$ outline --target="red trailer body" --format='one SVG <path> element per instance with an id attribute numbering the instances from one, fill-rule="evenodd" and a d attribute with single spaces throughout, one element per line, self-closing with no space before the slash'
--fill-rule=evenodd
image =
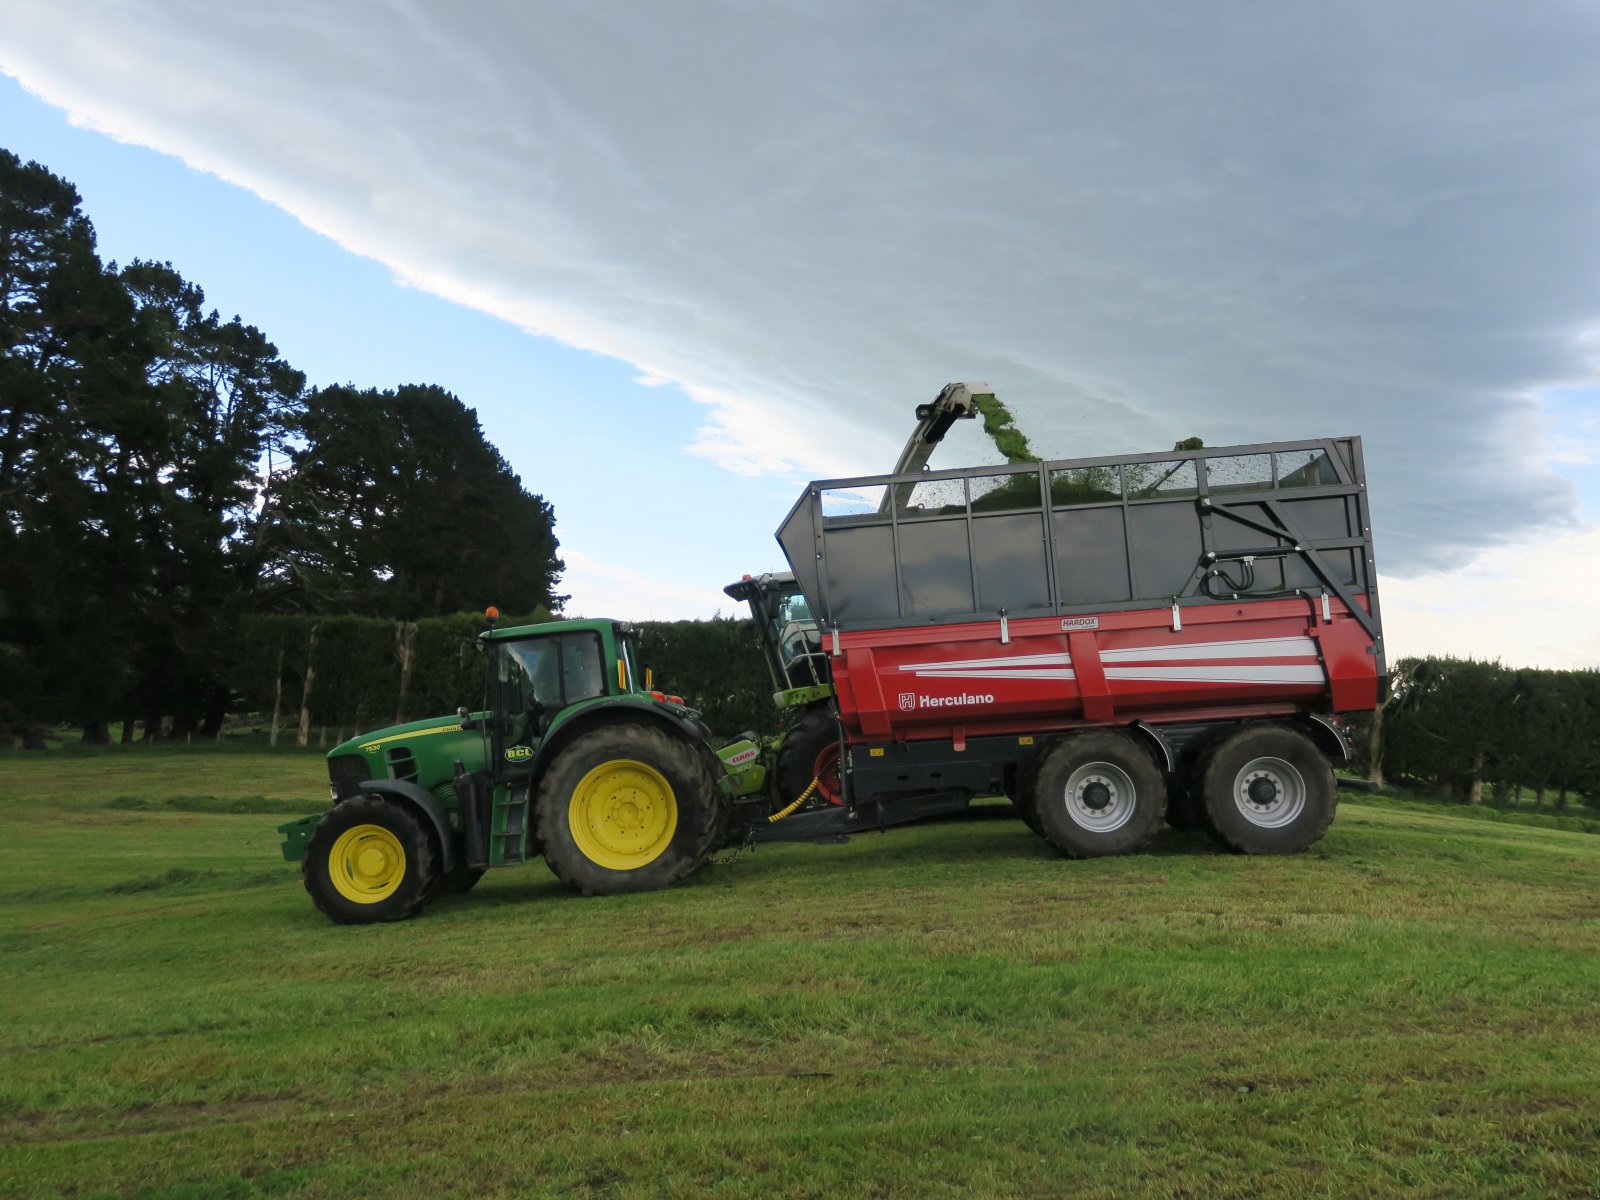
<path id="1" fill-rule="evenodd" d="M 1116 852 L 1127 838 L 1089 839 L 1105 806 L 1126 802 L 1145 772 L 1121 752 L 1131 745 L 1163 776 L 1136 823 L 1146 828 L 1151 804 L 1170 807 L 1176 822 L 1223 827 L 1224 840 L 1241 849 L 1300 849 L 1320 835 L 1333 806 L 1331 770 L 1302 751 L 1339 759 L 1349 753 L 1332 715 L 1373 709 L 1383 686 L 1382 640 L 1360 441 L 1347 438 L 1147 455 L 818 482 L 807 488 L 778 535 L 818 624 L 834 692 L 837 745 L 819 748 L 818 772 L 840 769 L 840 784 L 823 791 L 846 804 L 1006 789 L 1068 853 Z"/>
<path id="2" fill-rule="evenodd" d="M 832 671 L 840 716 L 850 741 L 962 738 L 970 728 L 990 733 L 1044 732 L 1067 724 L 1112 725 L 1137 720 L 1154 723 L 1192 721 L 1198 716 L 1242 718 L 1372 709 L 1377 699 L 1378 676 L 1371 638 L 1349 614 L 1333 606 L 1325 623 L 1301 601 L 1252 601 L 1189 615 L 1176 631 L 1166 611 L 1122 612 L 1087 618 L 1009 620 L 1006 641 L 993 626 L 951 625 L 842 633 Z"/>

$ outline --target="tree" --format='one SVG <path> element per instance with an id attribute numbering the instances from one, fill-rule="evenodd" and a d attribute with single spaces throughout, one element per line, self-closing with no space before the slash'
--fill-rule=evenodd
<path id="1" fill-rule="evenodd" d="M 41 167 L 0 150 L 0 479 L 0 639 L 17 669 L 7 672 L 0 719 L 22 729 L 35 720 L 80 719 L 91 733 L 101 730 L 131 672 L 126 611 L 117 599 L 129 575 L 130 548 L 119 539 L 119 518 L 125 498 L 107 484 L 108 447 L 100 434 L 105 422 L 141 381 L 145 350 L 129 299 L 114 273 L 100 263 L 90 222 L 78 210 L 79 198 L 72 186 Z"/>
<path id="2" fill-rule="evenodd" d="M 304 377 L 283 362 L 264 334 L 235 317 L 224 324 L 214 310 L 206 314 L 202 289 L 183 280 L 169 265 L 135 261 L 121 273 L 150 352 L 142 397 L 147 418 L 131 429 L 117 430 L 120 469 L 135 479 L 146 552 L 146 590 L 140 598 L 140 705 L 152 716 L 169 707 L 180 735 L 204 719 L 204 733 L 215 733 L 229 696 L 228 679 L 238 618 L 253 607 L 262 564 L 256 526 L 263 460 L 282 453 L 288 428 L 296 416 Z"/>
<path id="3" fill-rule="evenodd" d="M 496 604 L 508 610 L 556 609 L 563 599 L 552 591 L 561 570 L 551 506 L 530 493 L 483 435 L 474 412 L 448 392 L 434 386 L 406 386 L 394 391 L 358 390 L 344 385 L 311 392 L 296 430 L 301 442 L 269 496 L 267 537 L 275 583 L 293 606 L 309 612 L 347 612 L 412 620 Z"/>

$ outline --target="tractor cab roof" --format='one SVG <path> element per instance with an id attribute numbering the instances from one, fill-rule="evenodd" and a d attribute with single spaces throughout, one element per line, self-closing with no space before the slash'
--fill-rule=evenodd
<path id="1" fill-rule="evenodd" d="M 779 590 L 786 591 L 797 590 L 796 578 L 791 571 L 765 573 L 758 576 L 747 576 L 724 587 L 724 593 L 734 600 L 747 600 L 753 597 Z"/>
<path id="2" fill-rule="evenodd" d="M 529 637 L 585 631 L 591 631 L 602 634 L 614 629 L 626 632 L 631 628 L 627 623 L 607 618 L 556 621 L 509 627 L 484 629 L 479 635 L 480 640 L 489 641 L 515 640 Z"/>

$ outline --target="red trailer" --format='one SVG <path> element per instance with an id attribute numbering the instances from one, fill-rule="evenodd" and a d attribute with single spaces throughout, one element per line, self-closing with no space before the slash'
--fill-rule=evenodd
<path id="1" fill-rule="evenodd" d="M 911 820 L 1003 790 L 1037 831 L 1066 855 L 1089 856 L 1137 850 L 1168 820 L 1181 827 L 1206 827 L 1236 851 L 1271 853 L 1303 851 L 1325 832 L 1336 805 L 1332 765 L 1350 756 L 1336 714 L 1371 710 L 1381 694 L 1385 668 L 1361 442 L 1349 437 L 821 481 L 809 485 L 776 535 L 819 629 L 813 649 L 833 688 L 807 726 L 829 730 L 816 747 L 814 770 L 836 811 L 798 814 L 787 836 L 842 832 Z"/>

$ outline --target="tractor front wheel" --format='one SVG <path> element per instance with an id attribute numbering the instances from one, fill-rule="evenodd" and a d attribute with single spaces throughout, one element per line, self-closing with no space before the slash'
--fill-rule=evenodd
<path id="1" fill-rule="evenodd" d="M 327 812 L 310 835 L 302 863 L 303 883 L 315 906 L 337 924 L 362 924 L 402 920 L 415 916 L 430 899 L 438 884 L 437 858 L 432 839 L 418 820 L 405 806 L 379 796 L 346 799 Z"/>
<path id="2" fill-rule="evenodd" d="M 585 895 L 599 895 L 654 890 L 676 884 L 704 864 L 721 827 L 721 801 L 706 763 L 693 745 L 654 728 L 630 724 L 608 725 L 579 736 L 557 756 L 541 786 L 537 810 L 538 831 L 548 865 L 565 884 Z"/>

